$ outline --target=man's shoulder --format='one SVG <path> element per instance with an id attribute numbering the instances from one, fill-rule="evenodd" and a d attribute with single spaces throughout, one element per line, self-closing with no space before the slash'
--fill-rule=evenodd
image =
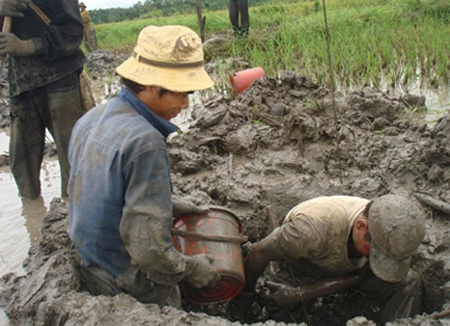
<path id="1" fill-rule="evenodd" d="M 155 127 L 150 123 L 130 105 L 117 99 L 105 106 L 103 115 L 99 122 L 99 126 L 107 128 L 109 136 L 114 138 L 119 144 L 131 146 L 134 148 L 162 148 L 166 149 L 165 139 Z"/>
<path id="2" fill-rule="evenodd" d="M 75 128 L 75 132 L 84 133 L 88 130 L 90 130 L 98 137 L 112 139 L 117 139 L 117 142 L 122 142 L 130 138 L 148 137 L 155 138 L 156 129 L 149 123 L 129 105 L 120 101 L 116 98 L 114 98 L 105 103 L 98 105 L 86 113 L 79 119 Z"/>
<path id="3" fill-rule="evenodd" d="M 341 221 L 345 224 L 360 212 L 366 206 L 369 201 L 363 198 L 352 196 L 323 196 L 322 197 L 318 197 L 303 202 L 294 207 L 288 214 L 287 219 L 302 219 L 306 216 L 310 216 L 311 220 L 328 222 L 327 221 L 331 220 L 335 222 Z"/>

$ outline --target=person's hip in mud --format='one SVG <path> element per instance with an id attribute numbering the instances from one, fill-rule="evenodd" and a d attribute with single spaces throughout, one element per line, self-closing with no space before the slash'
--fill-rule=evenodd
<path id="1" fill-rule="evenodd" d="M 299 204 L 288 213 L 282 225 L 274 230 L 265 238 L 250 246 L 244 262 L 246 281 L 244 292 L 252 292 L 259 277 L 271 261 L 294 262 L 298 277 L 311 276 L 316 279 L 306 286 L 292 287 L 273 282 L 266 282 L 262 294 L 264 298 L 278 305 L 285 307 L 307 304 L 314 298 L 334 293 L 344 289 L 351 288 L 363 291 L 379 300 L 382 306 L 380 319 L 387 321 L 415 315 L 422 312 L 422 282 L 413 270 L 409 270 L 409 261 L 424 237 L 425 229 L 425 213 L 417 204 L 405 197 L 393 195 L 386 195 L 370 201 L 359 197 L 343 196 L 319 197 Z M 323 279 L 317 275 L 326 275 Z"/>

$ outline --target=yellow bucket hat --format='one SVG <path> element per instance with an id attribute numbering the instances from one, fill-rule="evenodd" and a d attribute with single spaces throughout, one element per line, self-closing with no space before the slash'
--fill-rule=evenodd
<path id="1" fill-rule="evenodd" d="M 147 26 L 140 33 L 135 47 L 132 56 L 115 69 L 120 76 L 142 85 L 149 86 L 158 86 L 174 92 L 187 92 L 206 89 L 212 87 L 214 83 L 204 69 L 204 63 L 202 43 L 200 38 L 195 32 L 188 28 L 183 26 L 165 26 L 161 27 L 153 26 Z"/>

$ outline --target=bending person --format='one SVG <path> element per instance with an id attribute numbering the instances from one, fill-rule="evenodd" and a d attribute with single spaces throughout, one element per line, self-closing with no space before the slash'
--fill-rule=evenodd
<path id="1" fill-rule="evenodd" d="M 300 287 L 290 287 L 270 281 L 267 285 L 272 292 L 265 296 L 277 304 L 285 306 L 293 306 L 306 303 L 313 298 L 326 295 L 351 287 L 360 289 L 381 300 L 383 306 L 381 318 L 385 321 L 415 315 L 422 312 L 422 282 L 409 267 L 409 261 L 423 239 L 425 231 L 425 215 L 421 208 L 409 199 L 401 196 L 387 195 L 371 201 L 359 197 L 343 196 L 319 197 L 299 204 L 288 213 L 282 226 L 275 229 L 264 239 L 252 245 L 245 259 L 246 291 L 252 290 L 258 278 L 263 272 L 270 261 L 288 261 L 297 278 L 309 277 L 310 283 Z"/>

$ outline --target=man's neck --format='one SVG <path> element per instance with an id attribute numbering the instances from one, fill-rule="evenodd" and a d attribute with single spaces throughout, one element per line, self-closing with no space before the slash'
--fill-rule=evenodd
<path id="1" fill-rule="evenodd" d="M 362 255 L 363 254 L 359 253 L 355 246 L 352 236 L 352 232 L 351 232 L 348 239 L 347 246 L 348 256 L 351 257 L 361 257 Z"/>

